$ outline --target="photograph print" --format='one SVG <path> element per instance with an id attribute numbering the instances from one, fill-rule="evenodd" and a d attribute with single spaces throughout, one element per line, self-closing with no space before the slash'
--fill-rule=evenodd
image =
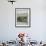
<path id="1" fill-rule="evenodd" d="M 15 26 L 18 27 L 30 27 L 30 22 L 31 22 L 30 18 L 31 16 L 30 12 L 30 8 L 16 8 L 15 11 Z"/>

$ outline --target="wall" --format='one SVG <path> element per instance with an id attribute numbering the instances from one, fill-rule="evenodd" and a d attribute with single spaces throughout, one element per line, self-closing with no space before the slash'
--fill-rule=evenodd
<path id="1" fill-rule="evenodd" d="M 46 35 L 45 37 L 46 33 L 46 20 L 45 22 L 46 18 L 46 5 L 45 7 L 46 3 L 45 4 L 46 1 L 44 0 L 17 0 L 13 5 L 9 2 L 6 0 L 0 0 L 0 41 L 5 40 L 5 41 L 8 40 L 15 40 L 17 36 L 18 33 L 21 32 L 29 33 L 31 35 L 31 39 L 39 41 L 44 40 L 42 41 L 46 40 Z M 16 28 L 15 25 L 15 8 L 31 8 L 31 27 L 29 28 Z"/>

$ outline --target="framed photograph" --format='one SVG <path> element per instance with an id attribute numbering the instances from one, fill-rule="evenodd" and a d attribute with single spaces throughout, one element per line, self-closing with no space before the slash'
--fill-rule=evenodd
<path id="1" fill-rule="evenodd" d="M 31 25 L 31 9 L 29 8 L 15 8 L 15 26 L 18 27 L 30 27 Z"/>

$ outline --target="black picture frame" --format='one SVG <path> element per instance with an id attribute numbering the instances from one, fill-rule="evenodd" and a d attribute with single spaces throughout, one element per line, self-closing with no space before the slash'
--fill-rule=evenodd
<path id="1" fill-rule="evenodd" d="M 15 8 L 15 27 L 31 27 L 31 8 Z M 18 19 L 18 18 L 20 18 Z M 24 18 L 26 18 L 24 19 Z M 20 20 L 22 20 L 20 21 Z M 24 20 L 26 20 L 24 21 Z M 27 15 L 27 16 L 26 16 Z M 22 19 L 23 18 L 23 19 Z M 28 20 L 28 21 L 27 21 Z M 26 22 L 25 22 L 26 21 Z M 22 24 L 23 23 L 23 24 Z"/>

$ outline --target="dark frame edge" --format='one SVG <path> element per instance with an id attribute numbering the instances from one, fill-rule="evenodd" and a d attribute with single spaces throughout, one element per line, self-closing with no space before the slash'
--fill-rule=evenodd
<path id="1" fill-rule="evenodd" d="M 19 27 L 23 28 L 21 27 L 25 28 L 29 27 L 27 28 L 31 27 L 31 8 L 15 8 L 15 27 L 21 28 Z M 29 9 L 29 26 L 16 26 L 16 9 Z"/>

